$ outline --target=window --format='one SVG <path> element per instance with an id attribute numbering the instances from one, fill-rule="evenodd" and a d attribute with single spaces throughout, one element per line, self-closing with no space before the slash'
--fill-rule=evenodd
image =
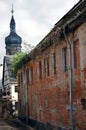
<path id="1" fill-rule="evenodd" d="M 18 85 L 20 88 L 20 74 L 18 74 Z"/>
<path id="2" fill-rule="evenodd" d="M 46 68 L 47 70 L 46 65 L 46 59 L 44 59 L 44 77 L 46 77 Z"/>
<path id="3" fill-rule="evenodd" d="M 79 40 L 76 40 L 74 43 L 74 68 L 76 68 L 80 66 L 80 55 L 79 44 Z"/>
<path id="4" fill-rule="evenodd" d="M 53 70 L 53 74 L 56 75 L 56 56 L 55 51 L 52 55 L 52 60 Z"/>
<path id="5" fill-rule="evenodd" d="M 86 99 L 81 99 L 81 101 L 83 109 L 86 109 Z"/>
<path id="6" fill-rule="evenodd" d="M 18 110 L 18 102 L 15 102 L 15 110 Z"/>
<path id="7" fill-rule="evenodd" d="M 27 85 L 29 82 L 29 69 L 27 69 L 26 73 L 27 81 Z"/>
<path id="8" fill-rule="evenodd" d="M 15 86 L 15 92 L 18 92 L 18 86 Z"/>
<path id="9" fill-rule="evenodd" d="M 28 70 L 28 82 L 30 85 L 30 67 Z"/>
<path id="10" fill-rule="evenodd" d="M 42 63 L 43 62 L 39 61 L 39 79 L 42 79 Z"/>
<path id="11" fill-rule="evenodd" d="M 62 48 L 62 67 L 64 72 L 68 71 L 67 70 L 67 48 L 65 47 L 66 48 Z"/>
<path id="12" fill-rule="evenodd" d="M 46 61 L 47 59 L 47 75 L 48 77 L 50 73 L 49 68 L 49 57 L 48 55 Z"/>
<path id="13" fill-rule="evenodd" d="M 23 73 L 21 71 L 21 78 L 20 76 L 21 82 L 20 80 L 21 83 L 21 87 L 23 83 Z"/>
<path id="14" fill-rule="evenodd" d="M 29 84 L 33 84 L 33 67 L 29 68 L 28 71 L 29 75 L 28 76 L 29 80 Z"/>
<path id="15" fill-rule="evenodd" d="M 31 67 L 31 84 L 33 84 L 33 67 Z"/>
<path id="16" fill-rule="evenodd" d="M 49 67 L 50 69 L 49 64 L 49 56 L 47 56 L 44 60 L 44 77 L 46 77 L 50 75 L 50 70 Z"/>

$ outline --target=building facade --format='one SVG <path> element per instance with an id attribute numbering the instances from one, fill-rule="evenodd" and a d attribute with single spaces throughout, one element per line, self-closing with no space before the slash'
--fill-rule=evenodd
<path id="1" fill-rule="evenodd" d="M 12 71 L 12 60 L 14 56 L 14 54 L 15 54 L 21 51 L 21 44 L 22 40 L 20 36 L 17 35 L 16 30 L 15 22 L 13 14 L 13 8 L 12 11 L 12 16 L 10 22 L 10 33 L 5 39 L 6 51 L 6 55 L 4 56 L 3 65 L 3 76 L 2 81 L 4 93 L 3 91 L 3 98 L 10 98 L 8 99 L 12 101 L 13 109 L 13 110 L 18 109 L 18 91 L 17 80 Z"/>
<path id="2" fill-rule="evenodd" d="M 85 5 L 86 7 L 86 1 L 84 0 L 80 0 L 63 18 L 56 23 L 53 29 L 49 33 L 35 48 L 29 55 L 22 60 L 22 64 L 20 64 L 20 68 L 18 71 L 18 80 L 19 102 L 19 118 L 26 121 L 29 124 L 36 127 L 38 129 L 43 130 L 47 129 L 48 130 L 64 130 L 71 130 L 69 129 L 76 130 L 74 129 L 81 130 L 85 130 L 86 128 L 86 10 Z"/>

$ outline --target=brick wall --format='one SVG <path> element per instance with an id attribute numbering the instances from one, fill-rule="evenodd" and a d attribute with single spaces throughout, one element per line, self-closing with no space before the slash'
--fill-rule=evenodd
<path id="1" fill-rule="evenodd" d="M 26 65 L 26 71 L 32 67 L 33 69 L 33 81 L 31 84 L 29 81 L 29 77 L 30 75 L 28 73 L 28 78 L 27 82 L 28 86 L 28 117 L 33 120 L 35 120 L 42 123 L 49 123 L 54 126 L 66 129 L 69 129 L 71 125 L 70 120 L 70 114 L 69 107 L 70 109 L 69 103 L 70 105 L 69 98 L 70 93 L 69 86 L 69 57 L 68 48 L 67 44 L 64 39 L 59 41 L 59 43 L 56 43 L 47 48 L 34 59 L 33 59 L 28 63 Z M 73 74 L 73 81 L 72 92 L 73 112 L 74 124 L 78 130 L 85 130 L 86 128 L 86 110 L 85 101 L 84 104 L 84 109 L 83 106 L 82 99 L 86 99 L 86 22 L 83 24 L 76 30 L 72 34 L 72 54 Z M 24 90 L 23 87 L 25 86 L 19 85 L 22 89 L 19 89 L 19 102 L 20 104 L 20 99 L 23 105 L 23 109 L 20 109 L 22 115 L 26 116 L 26 104 L 24 104 L 24 101 L 21 100 L 22 95 L 24 98 L 25 96 Z M 66 65 L 67 67 L 65 71 L 63 71 L 62 52 L 62 48 L 66 48 L 65 47 L 67 48 L 66 55 Z M 55 60 L 56 68 L 56 73 L 54 73 L 55 66 L 53 65 L 54 63 L 52 57 L 52 56 L 55 52 L 56 58 L 56 62 Z M 39 79 L 39 62 L 41 61 L 42 69 L 41 74 L 41 79 Z M 77 40 L 78 42 L 78 47 L 76 47 L 76 55 L 78 55 L 74 58 L 75 55 L 74 50 L 74 45 Z M 49 67 L 48 69 L 46 64 L 45 66 L 44 60 L 48 57 L 49 61 Z M 77 66 L 75 67 L 73 62 L 77 62 Z M 25 69 L 25 68 L 22 68 L 22 73 Z M 49 74 L 44 75 L 49 71 Z M 19 71 L 20 75 L 21 75 L 21 70 Z M 47 64 L 47 60 L 46 63 Z"/>

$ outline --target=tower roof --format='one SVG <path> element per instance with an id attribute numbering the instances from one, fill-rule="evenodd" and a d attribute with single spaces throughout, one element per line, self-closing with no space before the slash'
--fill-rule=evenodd
<path id="1" fill-rule="evenodd" d="M 6 45 L 17 44 L 21 44 L 22 40 L 20 36 L 18 36 L 16 32 L 15 27 L 16 23 L 15 25 L 15 20 L 13 15 L 14 11 L 13 10 L 13 5 L 12 7 L 12 11 L 11 9 L 12 16 L 10 22 L 10 33 L 5 39 L 5 43 Z"/>

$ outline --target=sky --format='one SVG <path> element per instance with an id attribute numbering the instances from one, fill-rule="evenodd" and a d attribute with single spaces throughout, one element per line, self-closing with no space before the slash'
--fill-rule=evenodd
<path id="1" fill-rule="evenodd" d="M 22 41 L 26 41 L 25 42 L 34 46 L 38 44 L 51 30 L 58 21 L 74 6 L 79 0 L 0 0 L 0 45 L 0 65 L 3 61 L 3 57 L 5 54 L 5 37 L 9 35 L 10 31 L 9 24 L 10 24 L 10 20 L 12 15 L 11 13 L 12 5 L 13 3 L 14 13 L 14 17 L 16 24 L 16 33 L 20 36 L 22 37 Z"/>

